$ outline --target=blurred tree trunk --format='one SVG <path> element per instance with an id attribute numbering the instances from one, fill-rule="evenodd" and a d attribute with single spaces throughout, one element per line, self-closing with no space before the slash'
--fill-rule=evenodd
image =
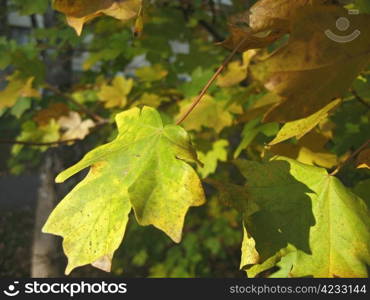
<path id="1" fill-rule="evenodd" d="M 65 264 L 61 250 L 60 238 L 49 234 L 45 234 L 41 232 L 42 227 L 59 200 L 66 194 L 67 185 L 57 186 L 54 181 L 57 174 L 65 168 L 64 160 L 69 165 L 73 162 L 73 158 L 66 159 L 65 156 L 72 151 L 76 154 L 76 146 L 72 147 L 68 147 L 67 151 L 61 151 L 51 148 L 45 154 L 44 161 L 40 170 L 40 185 L 38 191 L 38 196 L 36 212 L 32 252 L 32 260 L 31 277 L 59 277 L 63 275 L 61 264 Z M 53 57 L 45 51 L 41 54 L 46 67 L 46 82 L 60 89 L 68 88 L 71 84 L 72 78 L 72 62 L 73 50 L 69 48 L 57 57 Z M 55 27 L 57 20 L 54 10 L 49 9 L 44 18 L 44 22 L 45 28 Z M 38 22 L 33 22 L 34 27 L 36 23 Z"/>
<path id="2" fill-rule="evenodd" d="M 7 16 L 7 0 L 0 0 L 0 8 L 1 6 L 0 13 L 0 36 L 3 36 L 8 37 L 9 35 L 9 30 Z"/>
<path id="3" fill-rule="evenodd" d="M 48 151 L 40 170 L 40 185 L 38 189 L 38 197 L 35 218 L 35 223 L 33 240 L 31 277 L 39 277 L 43 278 L 48 277 L 57 277 L 61 276 L 61 271 L 58 262 L 60 254 L 59 254 L 57 237 L 52 235 L 42 233 L 41 229 L 57 202 L 57 195 L 54 180 L 56 171 L 60 168 L 60 163 L 52 151 Z"/>

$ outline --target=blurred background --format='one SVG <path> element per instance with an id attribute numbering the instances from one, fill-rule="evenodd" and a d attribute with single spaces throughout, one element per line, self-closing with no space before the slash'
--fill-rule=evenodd
<path id="1" fill-rule="evenodd" d="M 47 142 L 55 141 L 55 135 L 49 127 L 42 136 L 37 136 L 32 126 L 40 127 L 63 114 L 65 108 L 63 91 L 72 90 L 73 101 L 68 103 L 69 108 L 80 110 L 79 102 L 93 108 L 97 97 L 94 85 L 98 85 L 102 78 L 120 74 L 131 77 L 139 67 L 142 71 L 141 83 L 148 89 L 163 91 L 159 99 L 144 99 L 148 104 L 163 105 L 169 116 L 173 114 L 167 102 L 177 97 L 175 88 L 183 89 L 190 96 L 194 96 L 228 52 L 221 47 L 215 47 L 213 43 L 222 41 L 227 35 L 227 21 L 229 17 L 247 9 L 255 1 L 158 1 L 148 9 L 148 14 L 156 16 L 145 20 L 145 30 L 141 37 L 135 37 L 132 23 L 124 23 L 109 17 L 98 18 L 86 26 L 80 38 L 66 23 L 65 16 L 51 9 L 51 0 L 0 0 L 0 91 L 12 82 L 12 74 L 17 73 L 21 79 L 32 77 L 33 86 L 41 96 L 36 99 L 26 91 L 21 95 L 12 95 L 26 85 L 25 81 L 5 96 L 19 98 L 11 109 L 0 108 L 0 231 L 0 277 L 50 277 L 63 276 L 66 259 L 62 252 L 61 238 L 41 233 L 41 228 L 51 210 L 85 174 L 78 175 L 64 184 L 56 185 L 53 180 L 59 172 L 79 160 L 87 151 L 104 142 L 115 134 L 114 126 L 109 126 L 73 145 L 43 146 L 22 144 L 17 146 L 10 141 Z M 240 246 L 242 238 L 241 222 L 236 212 L 230 208 L 218 205 L 218 199 L 211 195 L 206 206 L 190 210 L 185 223 L 184 238 L 180 245 L 176 245 L 161 232 L 150 227 L 139 227 L 134 219 L 130 220 L 123 244 L 115 254 L 111 276 L 142 277 L 232 277 L 244 276 L 239 270 Z M 108 276 L 105 272 L 86 266 L 72 272 L 72 276 Z M 167 77 L 158 82 L 149 78 L 163 71 Z M 160 66 L 153 71 L 149 66 Z M 197 79 L 189 84 L 190 77 Z M 109 113 L 104 111 L 105 117 L 109 117 Z"/>
<path id="2" fill-rule="evenodd" d="M 244 29 L 249 20 L 246 11 L 257 1 L 239 0 L 146 0 L 139 22 L 133 20 L 123 22 L 107 16 L 96 18 L 84 26 L 81 37 L 67 24 L 65 15 L 54 10 L 49 0 L 0 0 L 0 277 L 63 277 L 67 259 L 62 251 L 61 238 L 40 232 L 53 207 L 86 175 L 86 171 L 81 172 L 62 184 L 53 183 L 57 174 L 78 161 L 90 150 L 115 138 L 117 133 L 114 121 L 115 114 L 130 107 L 147 105 L 157 108 L 165 123 L 173 123 L 184 111 L 230 52 L 218 44 L 229 36 L 229 23 L 235 24 Z M 132 213 L 122 244 L 113 257 L 112 273 L 107 273 L 88 266 L 78 268 L 71 273 L 71 277 L 96 277 L 113 276 L 138 277 L 244 277 L 245 273 L 239 270 L 241 246 L 243 230 L 241 216 L 204 180 L 207 204 L 190 210 L 186 217 L 182 243 L 176 245 L 163 233 L 150 226 L 139 227 Z M 246 55 L 237 55 L 208 92 L 209 100 L 196 116 L 183 125 L 190 134 L 200 157 L 208 167 L 196 170 L 203 179 L 213 178 L 221 182 L 245 183 L 243 177 L 225 161 L 233 153 L 254 160 L 260 160 L 265 146 L 280 130 L 277 122 L 262 124 L 261 119 L 264 112 L 276 102 L 267 102 L 269 94 L 263 85 L 252 81 L 246 73 L 251 58 Z M 368 68 L 355 81 L 342 106 L 302 139 L 293 139 L 275 146 L 271 151 L 303 162 L 332 170 L 370 137 L 369 123 L 370 73 Z M 358 195 L 368 198 L 369 172 L 348 164 L 347 170 L 337 175 L 346 186 L 354 189 Z M 368 0 L 345 1 L 327 0 L 332 4 L 354 2 L 352 8 L 370 12 Z M 288 41 L 286 34 L 265 49 L 260 50 L 262 55 L 269 54 Z"/>

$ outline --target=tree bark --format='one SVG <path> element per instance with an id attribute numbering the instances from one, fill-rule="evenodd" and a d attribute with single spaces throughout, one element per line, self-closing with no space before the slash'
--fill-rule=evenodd
<path id="1" fill-rule="evenodd" d="M 47 219 L 57 202 L 57 194 L 54 181 L 56 169 L 60 169 L 60 164 L 57 158 L 52 151 L 48 151 L 40 170 L 40 185 L 38 189 L 38 197 L 35 216 L 35 220 L 33 240 L 32 257 L 31 262 L 32 266 L 31 271 L 31 277 L 38 277 L 42 278 L 49 277 L 58 277 L 62 274 L 58 263 L 58 259 L 61 255 L 60 250 L 57 246 L 59 244 L 56 236 L 42 233 L 41 230 Z"/>

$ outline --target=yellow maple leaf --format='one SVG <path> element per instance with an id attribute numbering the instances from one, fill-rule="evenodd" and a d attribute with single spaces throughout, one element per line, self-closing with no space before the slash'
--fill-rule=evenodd
<path id="1" fill-rule="evenodd" d="M 200 131 L 202 128 L 202 126 L 214 129 L 218 134 L 224 128 L 232 125 L 233 121 L 233 117 L 231 113 L 240 113 L 243 111 L 239 105 L 234 104 L 228 107 L 226 107 L 225 101 L 216 101 L 213 97 L 209 95 L 205 95 L 202 100 L 192 112 L 191 117 L 187 118 L 182 124 L 183 127 L 188 130 L 193 130 Z M 177 117 L 178 118 L 184 114 L 188 110 L 189 106 L 193 100 L 186 99 L 180 103 L 180 111 Z"/>
<path id="2" fill-rule="evenodd" d="M 82 121 L 81 117 L 80 116 L 77 112 L 70 112 L 68 116 L 63 116 L 59 118 L 58 122 L 61 128 L 65 130 L 65 131 L 62 137 L 62 140 L 80 139 L 84 139 L 88 134 L 89 133 L 89 129 L 95 126 L 94 122 L 90 119 L 89 119 Z"/>
<path id="3" fill-rule="evenodd" d="M 0 109 L 8 107 L 12 107 L 16 102 L 18 98 L 23 97 L 33 97 L 37 98 L 41 96 L 38 91 L 32 88 L 32 84 L 35 77 L 30 77 L 25 79 L 17 78 L 19 73 L 15 73 L 7 78 L 9 82 L 5 89 L 0 92 Z"/>
<path id="4" fill-rule="evenodd" d="M 150 82 L 160 80 L 167 76 L 168 72 L 168 71 L 164 69 L 162 65 L 158 64 L 157 64 L 150 66 L 146 66 L 139 68 L 135 71 L 136 76 L 138 76 L 141 80 Z"/>
<path id="5" fill-rule="evenodd" d="M 119 75 L 114 78 L 111 85 L 103 84 L 99 93 L 98 94 L 99 99 L 105 103 L 105 108 L 120 107 L 124 107 L 127 103 L 127 96 L 132 89 L 133 85 L 133 79 L 127 79 L 124 77 Z"/>
<path id="6" fill-rule="evenodd" d="M 336 108 L 341 102 L 341 99 L 336 99 L 327 105 L 322 109 L 306 118 L 304 118 L 286 123 L 280 130 L 274 140 L 269 143 L 269 145 L 274 145 L 291 138 L 295 137 L 299 139 L 310 131 L 315 128 L 317 124 L 324 120 L 328 117 L 329 112 Z"/>
<path id="7" fill-rule="evenodd" d="M 228 87 L 239 84 L 242 81 L 247 77 L 247 70 L 250 62 L 252 58 L 256 53 L 256 50 L 248 50 L 243 53 L 243 58 L 242 62 L 238 61 L 234 61 L 228 64 L 226 72 L 218 77 L 217 81 L 217 85 L 221 87 Z"/>
<path id="8" fill-rule="evenodd" d="M 100 15 L 107 15 L 123 21 L 133 18 L 138 15 L 142 4 L 142 0 L 127 0 L 123 1 L 109 0 L 54 0 L 53 5 L 56 10 L 62 12 L 66 15 L 67 23 L 74 28 L 77 34 L 80 35 L 82 31 L 84 24 Z"/>
<path id="9" fill-rule="evenodd" d="M 338 157 L 334 154 L 325 149 L 325 145 L 330 140 L 322 134 L 315 131 L 311 131 L 299 140 L 297 144 L 285 143 L 276 144 L 268 149 L 275 154 L 292 158 L 298 161 L 306 164 L 315 165 L 321 166 L 327 168 L 332 168 L 338 164 Z"/>

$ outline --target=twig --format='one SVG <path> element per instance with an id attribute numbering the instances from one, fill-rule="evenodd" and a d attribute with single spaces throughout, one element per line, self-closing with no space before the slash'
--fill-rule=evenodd
<path id="1" fill-rule="evenodd" d="M 101 117 L 90 110 L 87 107 L 73 99 L 71 96 L 62 92 L 56 87 L 53 86 L 49 84 L 47 84 L 46 83 L 45 88 L 64 98 L 70 102 L 75 105 L 82 111 L 87 115 L 91 117 L 95 121 L 99 124 L 103 124 L 108 122 L 107 120 Z"/>
<path id="2" fill-rule="evenodd" d="M 367 102 L 358 94 L 356 90 L 352 89 L 350 91 L 352 94 L 356 99 L 357 100 L 368 109 L 370 109 L 370 103 Z"/>
<path id="3" fill-rule="evenodd" d="M 198 25 L 202 26 L 213 38 L 216 42 L 219 42 L 225 39 L 223 37 L 213 26 L 215 23 L 215 18 L 214 5 L 213 8 L 210 0 L 209 4 L 211 9 L 212 17 L 212 25 L 207 22 L 208 21 L 202 20 L 198 20 Z M 178 7 L 176 5 L 175 9 L 178 9 L 182 11 L 185 21 L 188 22 L 190 17 L 194 12 L 194 8 L 189 1 L 185 1 L 179 0 L 180 4 Z"/>
<path id="4" fill-rule="evenodd" d="M 75 142 L 81 139 L 68 139 L 70 140 L 65 140 L 50 142 L 29 142 L 25 141 L 7 140 L 0 140 L 0 144 L 17 144 L 31 146 L 49 146 L 54 145 L 65 144 L 71 142 Z"/>
<path id="5" fill-rule="evenodd" d="M 227 57 L 223 63 L 217 70 L 210 79 L 204 87 L 198 96 L 194 101 L 189 108 L 185 113 L 176 123 L 176 125 L 180 125 L 189 115 L 193 110 L 200 102 L 212 84 L 217 78 L 225 68 L 247 39 L 247 37 L 244 37 L 234 49 L 231 54 Z"/>
<path id="6" fill-rule="evenodd" d="M 331 173 L 329 174 L 332 176 L 336 175 L 342 168 L 342 167 L 354 158 L 365 148 L 370 144 L 370 139 L 369 139 L 361 146 L 348 157 L 345 161 L 338 165 L 338 167 Z"/>
<path id="7" fill-rule="evenodd" d="M 201 26 L 210 34 L 211 34 L 215 42 L 220 42 L 224 40 L 225 38 L 211 25 L 206 21 L 204 20 L 199 20 L 198 23 Z"/>
<path id="8" fill-rule="evenodd" d="M 76 138 L 77 139 L 60 140 L 51 142 L 30 142 L 26 141 L 8 140 L 4 140 L 0 139 L 0 144 L 18 144 L 28 146 L 42 146 L 61 145 L 66 144 L 72 142 L 82 141 L 84 139 L 80 139 Z M 89 132 L 87 136 L 90 135 L 95 132 L 100 128 L 107 124 L 110 124 L 107 122 L 103 122 L 101 123 L 97 123 Z"/>

